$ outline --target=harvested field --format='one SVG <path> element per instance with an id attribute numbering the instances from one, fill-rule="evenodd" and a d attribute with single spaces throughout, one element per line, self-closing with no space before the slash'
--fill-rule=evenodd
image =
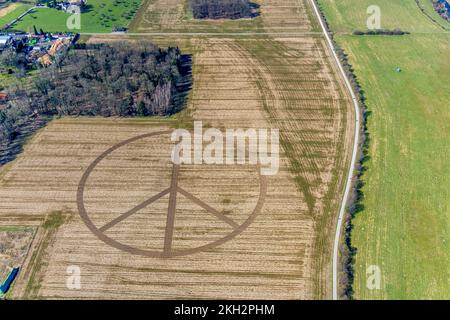
<path id="1" fill-rule="evenodd" d="M 449 137 L 450 131 L 450 92 L 441 85 L 450 82 L 450 73 L 441 70 L 450 70 L 450 33 L 431 20 L 417 6 L 416 1 L 396 1 L 384 0 L 377 3 L 383 10 L 383 28 L 399 27 L 412 33 L 405 37 L 359 37 L 344 35 L 336 36 L 336 41 L 347 53 L 367 99 L 366 104 L 372 114 L 367 122 L 370 135 L 369 157 L 365 164 L 368 170 L 363 176 L 364 186 L 361 190 L 364 194 L 362 204 L 364 209 L 353 219 L 352 245 L 358 249 L 354 261 L 354 290 L 356 299 L 408 299 L 448 299 L 450 295 L 450 231 L 449 227 L 450 215 L 449 199 L 450 195 Z M 320 0 L 333 32 L 348 33 L 355 29 L 363 30 L 365 26 L 366 7 L 374 2 L 367 0 L 350 0 L 342 1 Z M 369 266 L 378 266 L 381 271 L 381 286 L 379 290 L 371 290 L 367 285 Z M 420 5 L 434 13 L 430 1 L 420 0 Z M 394 71 L 399 65 L 402 71 L 400 75 Z M 435 22 L 442 19 L 436 14 Z"/>
<path id="2" fill-rule="evenodd" d="M 90 42 L 151 40 L 162 46 L 176 45 L 193 57 L 193 87 L 186 110 L 171 119 L 103 119 L 66 118 L 52 122 L 32 139 L 17 160 L 3 169 L 0 184 L 0 217 L 7 217 L 11 221 L 43 221 L 50 212 L 61 210 L 66 218 L 35 260 L 30 259 L 26 270 L 36 270 L 36 266 L 43 265 L 33 277 L 22 277 L 13 294 L 18 298 L 123 298 L 140 299 L 196 298 L 225 299 L 306 299 L 328 297 L 331 292 L 330 269 L 331 247 L 335 218 L 349 158 L 353 118 L 350 102 L 333 66 L 321 36 L 305 34 L 297 37 L 241 36 L 137 36 L 113 35 L 91 36 Z M 280 172 L 262 179 L 254 166 L 181 166 L 175 175 L 169 160 L 171 145 L 167 134 L 143 138 L 116 149 L 99 162 L 87 180 L 84 195 L 85 208 L 93 224 L 105 231 L 106 235 L 126 245 L 161 254 L 151 256 L 134 255 L 106 244 L 90 231 L 78 214 L 77 201 L 78 184 L 87 167 L 103 152 L 121 141 L 144 134 L 170 130 L 176 127 L 191 128 L 193 120 L 202 120 L 204 128 L 279 128 L 281 137 Z M 276 13 L 288 7 L 279 1 L 264 1 L 260 23 L 271 30 L 280 25 Z M 66 288 L 67 267 L 72 265 L 81 267 L 82 290 L 70 290 Z M 309 30 L 314 23 L 306 20 L 307 12 L 301 8 L 289 11 L 286 21 L 299 21 L 298 30 Z M 107 225 L 111 220 L 157 194 L 153 202 L 117 224 Z M 174 175 L 178 184 L 176 209 L 170 210 L 171 192 L 164 193 L 174 182 Z M 252 216 L 261 192 L 265 195 L 261 210 Z M 216 246 L 193 250 L 229 236 L 234 235 Z M 187 249 L 187 254 L 165 257 L 160 255 Z M 169 212 L 174 213 L 173 229 L 167 229 Z M 142 22 L 140 31 L 158 30 Z M 164 21 L 177 21 L 177 16 L 168 13 Z M 303 5 L 308 2 L 294 2 Z"/>

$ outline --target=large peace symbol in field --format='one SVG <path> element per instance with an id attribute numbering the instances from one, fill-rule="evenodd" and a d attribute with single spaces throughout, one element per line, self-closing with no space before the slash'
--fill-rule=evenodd
<path id="1" fill-rule="evenodd" d="M 100 240 L 113 247 L 132 254 L 150 257 L 167 258 L 192 254 L 200 252 L 220 245 L 232 239 L 245 230 L 253 221 L 262 208 L 267 191 L 266 180 L 265 176 L 261 174 L 258 166 L 254 166 L 259 175 L 259 197 L 255 207 L 246 220 L 241 224 L 234 221 L 178 185 L 178 181 L 180 166 L 174 164 L 172 170 L 171 181 L 170 185 L 159 193 L 151 196 L 146 200 L 114 219 L 100 227 L 96 226 L 90 218 L 85 206 L 84 199 L 85 187 L 90 175 L 101 161 L 117 149 L 141 139 L 163 135 L 171 134 L 171 131 L 162 131 L 140 135 L 121 142 L 108 149 L 92 162 L 84 173 L 78 185 L 77 198 L 77 203 L 80 216 L 83 221 L 86 225 Z M 165 195 L 169 195 L 166 224 L 165 226 L 164 245 L 159 251 L 155 250 L 147 250 L 134 247 L 120 242 L 106 235 L 105 232 L 122 221 L 153 203 Z M 176 207 L 177 203 L 177 193 L 182 195 L 220 220 L 231 226 L 232 231 L 225 236 L 215 241 L 213 241 L 201 246 L 184 249 L 177 249 L 172 247 Z"/>

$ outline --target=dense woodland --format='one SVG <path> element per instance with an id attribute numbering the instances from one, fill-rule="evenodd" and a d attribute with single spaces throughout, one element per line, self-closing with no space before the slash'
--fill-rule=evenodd
<path id="1" fill-rule="evenodd" d="M 195 19 L 231 19 L 252 18 L 258 15 L 258 5 L 247 0 L 189 0 L 192 12 Z"/>
<path id="2" fill-rule="evenodd" d="M 11 148 L 16 138 L 33 131 L 44 124 L 46 120 L 56 115 L 115 116 L 132 117 L 130 116 L 170 115 L 179 111 L 183 106 L 186 95 L 191 86 L 190 61 L 189 56 L 183 56 L 178 48 L 161 49 L 150 44 L 131 47 L 123 45 L 97 45 L 69 51 L 59 57 L 52 66 L 39 70 L 39 74 L 29 86 L 15 85 L 7 90 L 8 102 L 0 107 L 0 165 L 10 159 L 1 160 L 7 149 Z M 17 63 L 16 58 L 9 63 Z"/>

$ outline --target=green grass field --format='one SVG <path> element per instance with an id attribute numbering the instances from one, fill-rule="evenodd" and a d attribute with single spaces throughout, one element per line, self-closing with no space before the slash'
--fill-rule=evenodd
<path id="1" fill-rule="evenodd" d="M 319 0 L 332 29 L 337 31 L 336 40 L 346 51 L 367 97 L 367 105 L 372 114 L 369 120 L 369 130 L 371 137 L 369 169 L 364 178 L 365 210 L 354 219 L 353 243 L 358 249 L 355 265 L 355 299 L 425 299 L 438 298 L 445 299 L 450 297 L 450 182 L 450 163 L 448 159 L 450 152 L 450 33 L 445 31 L 421 12 L 414 1 L 377 0 L 382 10 L 382 28 L 398 27 L 413 33 L 407 36 L 371 36 L 361 37 L 348 35 L 355 29 L 365 30 L 366 8 L 374 1 L 364 0 Z M 369 290 L 366 286 L 366 270 L 369 265 L 378 265 L 382 273 L 381 290 Z M 421 0 L 427 10 L 432 9 L 425 0 Z M 394 72 L 397 67 L 402 69 L 401 73 Z M 442 18 L 442 26 L 446 23 Z"/>
<path id="2" fill-rule="evenodd" d="M 15 9 L 0 17 L 0 27 L 2 27 L 8 23 L 12 21 L 30 8 L 32 7 L 32 5 L 19 3 L 14 3 L 16 4 L 11 4 L 16 7 L 15 8 Z"/>
<path id="3" fill-rule="evenodd" d="M 64 31 L 81 32 L 92 32 L 94 33 L 111 32 L 115 26 L 126 27 L 130 23 L 141 3 L 141 0 L 90 0 L 88 3 L 89 7 L 87 11 L 81 14 L 81 29 L 70 30 L 67 26 L 67 19 L 72 15 L 60 10 L 47 8 L 37 9 L 31 14 L 26 16 L 14 25 L 13 29 L 26 31 L 33 30 L 34 24 L 38 29 L 40 28 L 50 32 Z"/>

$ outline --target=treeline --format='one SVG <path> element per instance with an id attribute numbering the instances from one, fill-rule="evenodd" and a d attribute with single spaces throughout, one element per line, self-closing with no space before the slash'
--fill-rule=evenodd
<path id="1" fill-rule="evenodd" d="M 386 29 L 366 30 L 368 31 L 355 30 L 353 33 L 353 35 L 395 35 L 395 36 L 399 35 L 403 35 L 410 34 L 410 33 L 406 31 L 402 31 L 402 30 L 397 28 L 392 30 Z"/>
<path id="2" fill-rule="evenodd" d="M 259 5 L 255 3 L 250 2 L 247 0 L 189 0 L 189 4 L 195 19 L 232 19 L 251 18 L 255 17 L 259 15 Z"/>
<path id="3" fill-rule="evenodd" d="M 182 109 L 188 91 L 191 87 L 190 58 L 181 54 L 179 48 L 170 48 L 163 50 L 152 44 L 133 46 L 116 44 L 118 45 L 97 45 L 69 51 L 60 55 L 52 66 L 40 70 L 33 83 L 27 86 L 16 85 L 7 89 L 8 103 L 0 107 L 0 151 L 4 153 L 0 156 L 0 164 L 5 162 L 2 158 L 9 159 L 10 147 L 14 144 L 17 137 L 23 136 L 43 125 L 44 120 L 56 116 L 70 115 L 77 116 L 120 116 L 125 117 L 158 115 L 162 116 L 174 114 Z"/>

